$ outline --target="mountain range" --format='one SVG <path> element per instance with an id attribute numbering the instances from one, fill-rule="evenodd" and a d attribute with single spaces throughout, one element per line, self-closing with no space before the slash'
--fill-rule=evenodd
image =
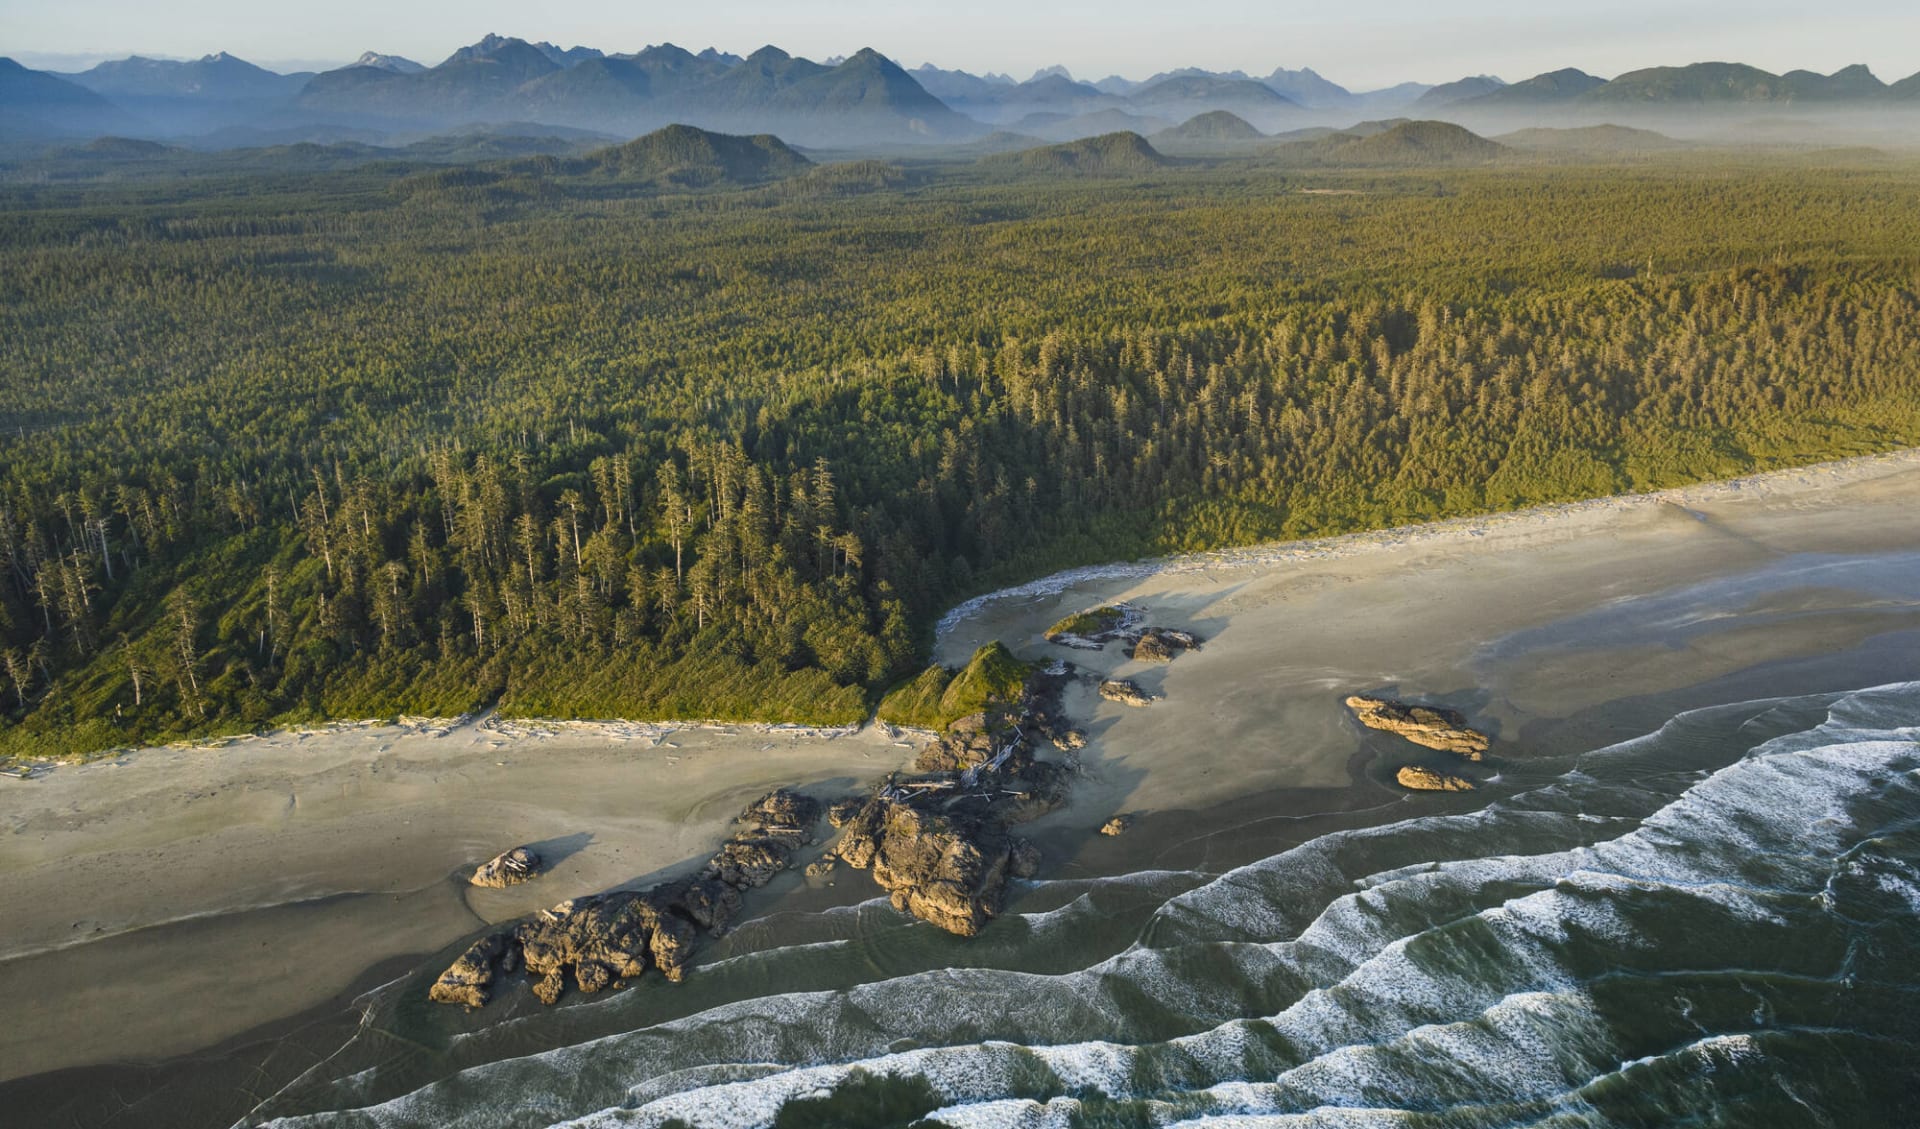
<path id="1" fill-rule="evenodd" d="M 1371 92 L 1353 92 L 1308 69 L 1277 69 L 1264 76 L 1183 68 L 1136 81 L 1115 75 L 1088 83 L 1055 66 L 1025 79 L 921 66 L 909 72 L 871 48 L 819 63 L 768 45 L 746 57 L 661 44 L 628 55 L 489 34 L 432 65 L 370 50 L 349 66 L 319 73 L 278 74 L 223 52 L 184 61 L 130 57 L 68 75 L 34 70 L 0 58 L 0 137 L 20 139 L 121 135 L 186 141 L 208 147 L 350 137 L 412 137 L 507 120 L 632 137 L 674 122 L 735 133 L 773 133 L 795 144 L 822 147 L 968 142 L 1002 130 L 1058 142 L 1117 132 L 1158 133 L 1202 114 L 1225 112 L 1269 133 L 1335 123 L 1334 115 L 1414 113 L 1473 121 L 1518 116 L 1534 119 L 1517 124 L 1587 124 L 1666 111 L 1920 107 L 1920 74 L 1888 85 L 1861 65 L 1824 75 L 1798 69 L 1782 75 L 1731 62 L 1635 70 L 1609 80 L 1569 67 L 1510 84 L 1482 74 L 1435 86 L 1410 83 Z"/>

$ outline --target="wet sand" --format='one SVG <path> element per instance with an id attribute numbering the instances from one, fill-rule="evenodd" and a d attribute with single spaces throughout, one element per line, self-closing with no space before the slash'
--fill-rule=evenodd
<path id="1" fill-rule="evenodd" d="M 1073 809 L 1049 817 L 1049 824 L 1095 825 L 1113 811 L 1201 808 L 1272 789 L 1336 789 L 1353 780 L 1348 758 L 1363 738 L 1341 701 L 1349 693 L 1377 692 L 1451 705 L 1497 736 L 1497 754 L 1523 754 L 1514 741 L 1531 723 L 1573 715 L 1605 703 L 1701 683 L 1767 662 L 1841 651 L 1875 635 L 1920 626 L 1920 607 L 1912 597 L 1920 565 L 1920 453 L 1910 452 L 1686 489 L 1331 539 L 1076 571 L 976 602 L 942 627 L 936 658 L 952 665 L 995 637 L 1026 658 L 1064 659 L 1107 677 L 1128 678 L 1165 700 L 1137 709 L 1081 693 L 1072 702 L 1094 740 Z M 1188 628 L 1206 640 L 1201 650 L 1166 665 L 1133 663 L 1117 643 L 1095 653 L 1045 642 L 1045 627 L 1074 611 L 1122 601 L 1154 625 Z"/>
<path id="2" fill-rule="evenodd" d="M 443 733 L 427 727 L 356 727 L 237 740 L 216 748 L 165 747 L 0 784 L 0 997 L 10 1000 L 13 1021 L 0 1026 L 0 1078 L 14 1078 L 70 1065 L 182 1055 L 325 1002 L 374 965 L 397 956 L 428 954 L 490 922 L 512 919 L 572 896 L 630 883 L 646 884 L 704 861 L 740 809 L 775 786 L 803 783 L 826 794 L 855 789 L 913 755 L 877 729 L 832 736 L 803 736 L 745 728 L 686 729 L 619 739 L 589 727 L 535 736 L 469 723 Z M 554 868 L 535 881 L 506 890 L 475 889 L 463 877 L 493 853 L 521 843 L 538 843 Z"/>
<path id="3" fill-rule="evenodd" d="M 1184 845 L 1206 827 L 1192 812 L 1231 811 L 1257 796 L 1285 819 L 1388 805 L 1473 801 L 1404 796 L 1368 769 L 1386 746 L 1355 728 L 1339 700 L 1348 692 L 1383 691 L 1456 705 L 1497 735 L 1500 758 L 1548 752 L 1554 726 L 1604 731 L 1597 707 L 1850 649 L 1920 626 L 1920 454 L 1907 453 L 1708 487 L 1297 545 L 1265 547 L 1055 578 L 971 607 L 940 635 L 938 658 L 957 663 L 985 640 L 1136 680 L 1164 700 L 1133 710 L 1076 690 L 1068 703 L 1092 736 L 1072 805 L 1034 826 L 1057 871 L 1114 871 L 1204 850 L 1154 840 L 1179 824 Z M 0 1080 L 86 1063 L 157 1059 L 191 1052 L 327 1002 L 385 960 L 432 953 L 481 927 L 581 893 L 651 878 L 705 858 L 738 808 L 776 784 L 803 784 L 824 795 L 861 786 L 911 758 L 912 749 L 873 729 L 829 739 L 741 730 L 568 729 L 536 737 L 471 723 L 449 731 L 387 726 L 251 739 L 212 749 L 156 749 L 0 785 L 0 990 L 11 1016 L 0 1036 Z M 1153 624 L 1194 628 L 1206 646 L 1166 667 L 1048 645 L 1039 634 L 1061 614 L 1122 599 L 1142 609 Z M 459 877 L 497 849 L 540 842 L 561 859 L 552 874 L 512 891 L 472 891 Z M 1111 841 L 1087 833 L 1118 810 L 1149 813 L 1137 831 Z"/>

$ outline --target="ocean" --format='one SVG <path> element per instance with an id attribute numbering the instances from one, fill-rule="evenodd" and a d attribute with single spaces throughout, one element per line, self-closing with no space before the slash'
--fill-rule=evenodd
<path id="1" fill-rule="evenodd" d="M 711 945 L 685 985 L 647 978 L 634 988 L 545 1010 L 517 996 L 490 1006 L 485 1024 L 423 1002 L 428 967 L 365 995 L 359 1029 L 241 1123 L 296 1129 L 492 1127 L 759 1127 L 925 1125 L 959 1129 L 1124 1126 L 1640 1127 L 1900 1126 L 1920 1121 L 1920 682 L 1689 709 L 1634 740 L 1499 762 L 1501 774 L 1476 796 L 1397 804 L 1316 825 L 1244 818 L 1192 864 L 1023 884 L 1002 920 L 969 942 L 907 920 L 880 900 L 774 913 Z"/>

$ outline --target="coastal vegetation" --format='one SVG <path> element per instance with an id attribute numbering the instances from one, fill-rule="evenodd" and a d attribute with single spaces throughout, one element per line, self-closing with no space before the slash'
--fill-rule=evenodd
<path id="1" fill-rule="evenodd" d="M 728 148 L 688 135 L 617 158 L 526 159 L 430 173 L 408 164 L 9 185 L 0 202 L 0 756 L 60 754 L 332 718 L 455 713 L 494 703 L 506 714 L 852 722 L 922 666 L 935 617 L 964 595 L 1075 563 L 1364 528 L 1664 486 L 1920 442 L 1920 180 L 1898 159 L 1821 162 L 1678 153 L 1620 168 L 1586 164 L 1301 168 L 1252 154 L 1178 166 L 1126 161 L 1098 182 L 1006 165 L 825 166 L 766 186 L 747 182 L 806 168 L 775 141 Z M 955 680 L 927 671 L 888 699 L 903 725 L 940 720 Z"/>
<path id="2" fill-rule="evenodd" d="M 1120 608 L 1112 606 L 1103 606 L 1093 609 L 1072 613 L 1060 619 L 1050 626 L 1044 634 L 1049 639 L 1066 635 L 1088 637 L 1114 630 L 1124 622 L 1125 612 Z"/>
<path id="3" fill-rule="evenodd" d="M 1002 643 L 996 641 L 979 647 L 966 666 L 955 672 L 935 664 L 884 696 L 876 712 L 880 721 L 899 726 L 941 731 L 957 720 L 995 707 L 1009 708 L 1018 704 L 1033 667 L 1015 658 Z"/>

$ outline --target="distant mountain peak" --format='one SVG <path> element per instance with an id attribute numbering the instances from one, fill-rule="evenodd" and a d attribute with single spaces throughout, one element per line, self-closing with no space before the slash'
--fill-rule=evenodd
<path id="1" fill-rule="evenodd" d="M 504 37 L 490 31 L 473 44 L 456 49 L 442 64 L 487 57 L 495 54 L 505 47 L 516 44 L 526 44 L 525 40 L 512 37 Z"/>
<path id="2" fill-rule="evenodd" d="M 405 57 L 377 52 L 369 50 L 363 53 L 352 65 L 358 67 L 370 67 L 402 74 L 418 73 L 426 69 L 424 65 Z"/>
<path id="3" fill-rule="evenodd" d="M 1034 82 L 1051 77 L 1063 78 L 1069 81 L 1077 81 L 1073 77 L 1068 68 L 1063 65 L 1056 64 L 1038 69 L 1027 81 Z"/>

